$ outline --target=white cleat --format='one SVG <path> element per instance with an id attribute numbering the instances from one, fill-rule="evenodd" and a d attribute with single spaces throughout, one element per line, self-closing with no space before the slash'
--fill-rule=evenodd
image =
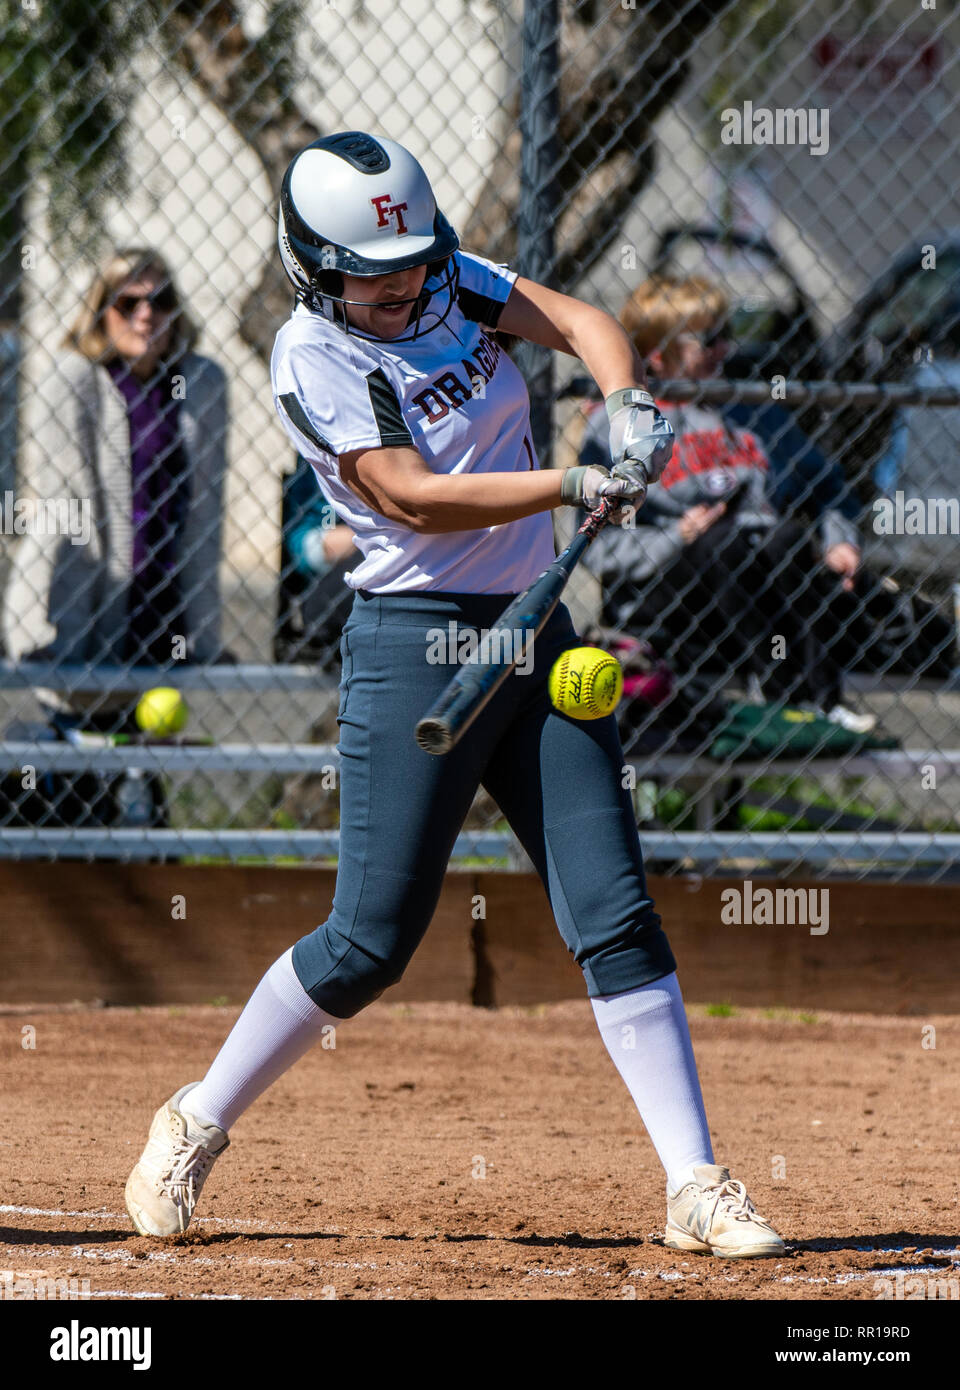
<path id="1" fill-rule="evenodd" d="M 146 1146 L 126 1184 L 125 1203 L 134 1226 L 141 1235 L 163 1237 L 181 1234 L 187 1229 L 205 1180 L 216 1158 L 230 1144 L 226 1132 L 214 1126 L 205 1127 L 181 1113 L 178 1108 L 185 1094 L 198 1083 L 190 1083 L 179 1090 L 154 1116 Z"/>
<path id="2" fill-rule="evenodd" d="M 665 1244 L 668 1248 L 729 1258 L 745 1258 L 784 1255 L 784 1243 L 772 1226 L 757 1214 L 742 1182 L 731 1179 L 728 1168 L 703 1164 L 694 1169 L 697 1181 L 688 1183 L 673 1196 L 668 1193 Z"/>

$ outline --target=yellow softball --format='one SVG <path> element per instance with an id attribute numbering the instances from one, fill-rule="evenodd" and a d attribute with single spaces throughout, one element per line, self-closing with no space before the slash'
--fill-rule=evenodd
<path id="1" fill-rule="evenodd" d="M 159 687 L 147 691 L 138 702 L 135 713 L 136 722 L 141 730 L 158 737 L 167 737 L 182 730 L 186 724 L 188 716 L 188 707 L 180 692 L 172 687 Z"/>
<path id="2" fill-rule="evenodd" d="M 567 650 L 555 661 L 548 678 L 548 690 L 553 706 L 574 719 L 587 720 L 605 717 L 615 709 L 621 697 L 623 688 L 623 673 L 620 663 L 612 654 L 595 647 L 583 646 Z"/>

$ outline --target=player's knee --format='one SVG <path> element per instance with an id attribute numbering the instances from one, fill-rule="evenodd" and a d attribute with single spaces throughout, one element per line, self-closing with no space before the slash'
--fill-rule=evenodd
<path id="1" fill-rule="evenodd" d="M 335 973 L 307 988 L 307 992 L 315 1004 L 337 1018 L 346 1019 L 352 1018 L 376 1000 L 390 987 L 401 979 L 405 968 L 406 962 L 399 967 L 387 963 L 381 964 L 371 963 L 360 969 L 353 968 L 348 972 Z"/>
<path id="2" fill-rule="evenodd" d="M 294 949 L 293 962 L 301 982 L 314 1003 L 336 1017 L 346 1019 L 354 1016 L 402 978 L 413 951 L 395 942 L 377 946 L 358 943 L 339 932 L 331 918 L 297 943 Z"/>
<path id="3" fill-rule="evenodd" d="M 676 969 L 676 961 L 658 915 L 651 905 L 638 915 L 629 925 L 592 934 L 576 956 L 591 994 L 610 994 L 637 987 L 668 974 Z"/>

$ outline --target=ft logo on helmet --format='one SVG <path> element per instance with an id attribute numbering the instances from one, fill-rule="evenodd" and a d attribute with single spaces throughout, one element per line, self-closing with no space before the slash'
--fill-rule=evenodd
<path id="1" fill-rule="evenodd" d="M 392 194 L 374 196 L 370 201 L 377 211 L 378 220 L 377 227 L 383 227 L 389 225 L 390 218 L 395 215 L 397 222 L 397 236 L 406 233 L 408 229 L 402 215 L 407 210 L 408 206 L 407 202 L 391 203 Z"/>

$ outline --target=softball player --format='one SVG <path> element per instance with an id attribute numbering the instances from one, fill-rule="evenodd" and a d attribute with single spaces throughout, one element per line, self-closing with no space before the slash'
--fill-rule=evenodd
<path id="1" fill-rule="evenodd" d="M 511 676 L 449 755 L 435 758 L 415 745 L 414 724 L 450 679 L 451 667 L 426 660 L 437 629 L 479 636 L 555 556 L 549 510 L 563 504 L 593 507 L 605 495 L 626 506 L 660 475 L 671 453 L 671 433 L 642 386 L 642 366 L 625 332 L 610 315 L 462 251 L 416 159 L 394 142 L 351 131 L 318 140 L 294 158 L 282 183 L 279 250 L 298 302 L 276 339 L 271 373 L 277 409 L 296 450 L 311 461 L 325 495 L 353 531 L 362 557 L 348 578 L 356 597 L 342 637 L 340 858 L 332 913 L 268 969 L 203 1080 L 180 1088 L 155 1116 L 146 1147 L 126 1185 L 126 1206 L 139 1233 L 166 1237 L 187 1229 L 202 1186 L 237 1117 L 317 1040 L 323 1028 L 351 1018 L 400 978 L 433 916 L 452 847 L 480 783 L 495 797 L 543 879 L 561 934 L 582 970 L 601 1036 L 632 1097 L 666 1171 L 669 1247 L 733 1257 L 782 1254 L 784 1244 L 727 1170 L 715 1163 L 673 956 L 648 893 L 631 799 L 621 784 L 622 755 L 614 717 L 585 723 L 562 716 L 549 702 L 546 676 L 559 653 L 579 643 L 568 613 L 561 605 L 536 641 L 532 671 Z M 580 357 L 604 393 L 610 418 L 611 466 L 539 471 L 530 434 L 528 393 L 521 375 L 495 339 L 497 329 Z"/>

